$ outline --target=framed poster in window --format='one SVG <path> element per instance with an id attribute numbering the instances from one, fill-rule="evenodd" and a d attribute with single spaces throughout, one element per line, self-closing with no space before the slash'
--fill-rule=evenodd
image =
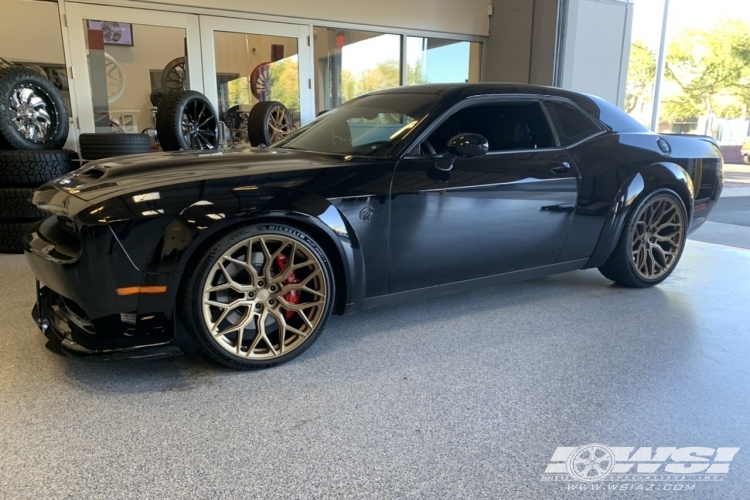
<path id="1" fill-rule="evenodd" d="M 103 32 L 104 44 L 115 45 L 133 46 L 132 24 L 127 23 L 108 21 L 100 21 L 88 20 L 88 30 L 100 30 Z"/>

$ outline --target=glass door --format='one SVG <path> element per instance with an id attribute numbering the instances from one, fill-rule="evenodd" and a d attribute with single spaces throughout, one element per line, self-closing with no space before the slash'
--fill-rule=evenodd
<path id="1" fill-rule="evenodd" d="M 160 12 L 86 4 L 66 3 L 75 93 L 80 132 L 142 132 L 154 127 L 154 106 L 168 90 L 181 89 L 204 91 L 198 15 Z"/>
<path id="2" fill-rule="evenodd" d="M 248 142 L 247 118 L 252 107 L 262 102 L 275 101 L 281 102 L 290 112 L 292 120 L 297 127 L 315 118 L 310 78 L 309 36 L 310 30 L 308 26 L 200 16 L 205 94 L 215 105 L 221 120 L 227 124 L 235 143 Z"/>

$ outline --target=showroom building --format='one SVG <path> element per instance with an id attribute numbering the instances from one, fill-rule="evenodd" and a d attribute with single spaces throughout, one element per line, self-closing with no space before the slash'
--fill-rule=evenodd
<path id="1" fill-rule="evenodd" d="M 322 2 L 251 2 L 243 0 L 57 1 L 6 0 L 17 15 L 0 18 L 0 58 L 36 66 L 55 80 L 70 108 L 72 119 L 67 147 L 74 148 L 78 134 L 109 131 L 141 132 L 154 126 L 153 94 L 180 87 L 200 91 L 210 99 L 222 118 L 229 109 L 246 109 L 260 100 L 279 100 L 289 108 L 297 124 L 305 124 L 321 112 L 363 93 L 393 86 L 423 83 L 499 81 L 552 85 L 597 94 L 617 104 L 623 101 L 633 0 L 432 0 L 427 2 L 388 0 L 368 3 L 337 0 Z M 19 19 L 35 19 L 33 36 Z"/>

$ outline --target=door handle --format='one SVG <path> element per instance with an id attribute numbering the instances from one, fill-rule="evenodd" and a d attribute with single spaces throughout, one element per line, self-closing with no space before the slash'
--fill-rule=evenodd
<path id="1" fill-rule="evenodd" d="M 559 163 L 555 163 L 550 166 L 550 169 L 552 173 L 557 174 L 562 174 L 566 173 L 570 170 L 571 166 L 568 162 L 561 162 Z"/>

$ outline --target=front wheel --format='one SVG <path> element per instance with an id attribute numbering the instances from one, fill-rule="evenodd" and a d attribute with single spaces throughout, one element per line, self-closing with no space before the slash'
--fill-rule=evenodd
<path id="1" fill-rule="evenodd" d="M 684 249 L 687 233 L 687 214 L 684 204 L 679 196 L 669 189 L 659 189 L 649 194 L 635 206 L 628 219 L 615 249 L 603 266 L 598 269 L 604 276 L 623 285 L 642 288 L 662 283 L 672 272 L 678 263 Z"/>
<path id="2" fill-rule="evenodd" d="M 274 366 L 290 360 L 302 353 L 317 339 L 331 313 L 335 294 L 335 285 L 330 262 L 321 248 L 309 235 L 295 228 L 281 224 L 257 224 L 236 230 L 221 239 L 211 247 L 188 275 L 182 294 L 181 316 L 184 326 L 197 341 L 207 355 L 224 365 L 238 369 L 254 369 Z"/>
<path id="3" fill-rule="evenodd" d="M 743 156 L 743 160 L 746 165 L 750 165 L 750 156 Z"/>

